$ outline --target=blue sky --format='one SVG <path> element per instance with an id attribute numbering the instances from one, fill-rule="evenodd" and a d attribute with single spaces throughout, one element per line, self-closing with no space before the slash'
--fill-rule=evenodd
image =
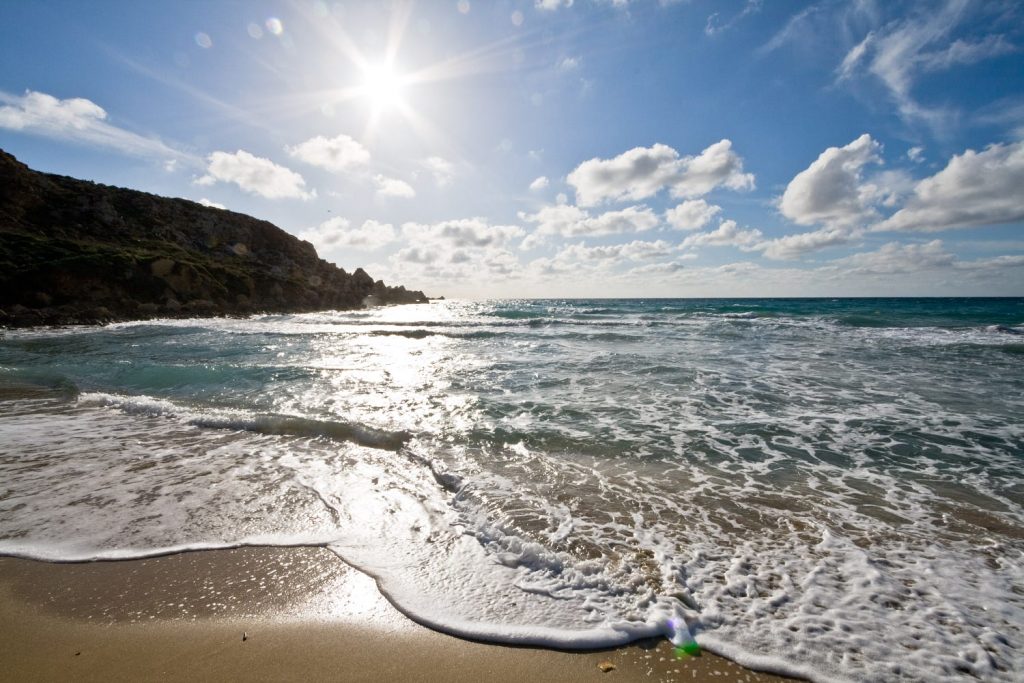
<path id="1" fill-rule="evenodd" d="M 445 296 L 689 296 L 1024 295 L 1024 7 L 1013 0 L 908 2 L 773 2 L 754 0 L 588 0 L 380 2 L 96 2 L 7 2 L 0 34 L 0 146 L 34 168 L 204 202 L 267 219 L 316 245 L 321 256 L 348 269 L 363 266 L 375 277 Z"/>

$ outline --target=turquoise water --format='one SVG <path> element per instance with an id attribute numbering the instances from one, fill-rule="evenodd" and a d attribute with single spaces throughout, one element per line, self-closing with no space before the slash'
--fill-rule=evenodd
<path id="1" fill-rule="evenodd" d="M 824 680 L 1019 680 L 1024 670 L 1024 301 L 1018 299 L 594 300 L 447 302 L 364 311 L 209 320 L 164 320 L 84 328 L 8 331 L 0 344 L 0 552 L 53 560 L 138 557 L 160 552 L 245 544 L 322 545 L 376 577 L 384 593 L 411 618 L 443 630 L 477 638 L 568 647 L 601 647 L 655 634 L 702 645 L 745 663 Z"/>

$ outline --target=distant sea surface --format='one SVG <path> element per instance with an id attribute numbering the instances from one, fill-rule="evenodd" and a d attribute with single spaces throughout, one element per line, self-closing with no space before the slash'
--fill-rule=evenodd
<path id="1" fill-rule="evenodd" d="M 661 634 L 683 647 L 692 642 L 750 665 L 826 680 L 1024 680 L 1024 299 L 1010 299 L 558 300 L 447 302 L 360 311 L 227 319 L 160 320 L 92 327 L 6 331 L 0 339 L 0 553 L 46 560 L 121 559 L 200 548 L 323 545 L 376 578 L 382 591 L 411 618 L 444 631 L 485 640 L 576 648 L 607 646 Z"/>

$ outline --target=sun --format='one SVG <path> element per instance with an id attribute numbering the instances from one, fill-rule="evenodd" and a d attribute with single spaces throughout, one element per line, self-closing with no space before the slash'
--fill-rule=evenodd
<path id="1" fill-rule="evenodd" d="M 390 109 L 402 104 L 405 79 L 395 71 L 392 65 L 388 64 L 366 65 L 363 71 L 363 82 L 361 88 L 362 95 L 367 98 L 376 110 Z"/>

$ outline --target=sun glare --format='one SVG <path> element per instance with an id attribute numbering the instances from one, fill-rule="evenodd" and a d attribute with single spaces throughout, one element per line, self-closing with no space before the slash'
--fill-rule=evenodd
<path id="1" fill-rule="evenodd" d="M 369 65 L 364 69 L 364 78 L 362 86 L 362 92 L 378 110 L 394 107 L 402 102 L 402 96 L 404 85 L 404 81 L 389 64 Z"/>

